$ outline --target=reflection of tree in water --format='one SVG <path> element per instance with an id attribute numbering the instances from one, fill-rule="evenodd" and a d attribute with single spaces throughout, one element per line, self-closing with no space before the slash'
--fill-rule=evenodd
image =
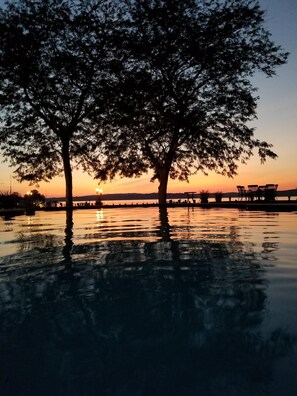
<path id="1" fill-rule="evenodd" d="M 71 210 L 67 210 L 66 213 L 66 219 L 65 236 L 64 241 L 65 243 L 63 248 L 63 252 L 65 267 L 67 268 L 71 267 L 72 264 L 71 259 L 71 251 L 73 244 L 73 239 L 72 241 L 73 235 L 73 211 Z"/>
<path id="2" fill-rule="evenodd" d="M 295 340 L 280 328 L 266 337 L 260 329 L 265 309 L 267 283 L 262 265 L 255 255 L 243 254 L 240 260 L 234 261 L 227 242 L 195 240 L 181 241 L 171 239 L 169 222 L 161 214 L 160 229 L 161 240 L 154 243 L 131 241 L 112 241 L 90 246 L 72 246 L 71 225 L 66 231 L 64 256 L 66 266 L 71 260 L 70 253 L 89 257 L 89 261 L 75 262 L 75 271 L 71 277 L 61 277 L 59 273 L 35 276 L 34 284 L 23 275 L 9 284 L 1 283 L 4 298 L 2 302 L 1 353 L 2 388 L 5 395 L 26 393 L 26 389 L 30 389 L 31 394 L 96 395 L 254 395 L 269 394 L 275 363 L 290 350 Z M 235 250 L 237 256 L 244 248 L 239 241 Z M 234 237 L 231 244 L 237 245 Z"/>
<path id="3" fill-rule="evenodd" d="M 34 224 L 34 216 L 27 216 L 27 224 L 23 224 L 21 230 L 17 234 L 16 241 L 18 245 L 18 249 L 19 253 L 29 252 L 35 249 L 46 249 L 50 248 L 63 246 L 64 244 L 63 236 L 56 233 L 55 234 L 47 232 L 44 232 L 44 224 Z"/>
<path id="4" fill-rule="evenodd" d="M 59 236 L 51 234 L 44 234 L 35 232 L 29 235 L 21 231 L 18 234 L 17 243 L 18 241 L 18 249 L 20 253 L 24 252 L 28 252 L 34 249 L 44 249 L 53 247 L 58 246 L 62 246 L 63 242 L 63 238 Z"/>
<path id="5" fill-rule="evenodd" d="M 43 228 L 45 224 L 41 224 L 36 225 L 28 220 L 28 224 L 25 231 L 22 230 L 17 233 L 16 241 L 12 241 L 17 244 L 18 252 L 11 261 L 13 261 L 6 269 L 6 275 L 12 276 L 16 273 L 18 275 L 25 273 L 33 281 L 41 272 L 44 276 L 49 275 L 55 270 L 61 269 L 63 270 L 71 268 L 71 255 L 73 232 L 73 211 L 66 211 L 66 223 L 63 236 L 62 230 L 58 230 L 54 235 L 51 228 L 49 233 Z"/>

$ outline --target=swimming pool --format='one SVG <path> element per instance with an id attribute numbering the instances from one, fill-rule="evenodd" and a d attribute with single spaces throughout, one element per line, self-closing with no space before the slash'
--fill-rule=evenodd
<path id="1" fill-rule="evenodd" d="M 33 217 L 19 216 L 9 220 L 0 220 L 0 395 L 182 395 L 227 395 L 271 395 L 296 396 L 297 389 L 297 213 L 254 212 L 231 209 L 172 208 L 160 212 L 158 208 L 121 208 L 94 210 L 77 210 L 67 217 L 65 212 L 38 212 Z"/>

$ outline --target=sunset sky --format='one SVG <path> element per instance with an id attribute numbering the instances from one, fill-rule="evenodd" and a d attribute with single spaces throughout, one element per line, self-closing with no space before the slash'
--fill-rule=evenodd
<path id="1" fill-rule="evenodd" d="M 189 183 L 170 180 L 168 188 L 168 192 L 200 191 L 205 188 L 211 192 L 220 191 L 226 192 L 231 191 L 236 191 L 236 185 L 278 183 L 280 191 L 291 188 L 297 188 L 297 39 L 297 0 L 261 0 L 262 7 L 266 10 L 266 24 L 276 44 L 282 45 L 285 50 L 290 52 L 288 63 L 278 68 L 276 76 L 268 79 L 263 75 L 257 75 L 254 80 L 254 84 L 258 89 L 260 99 L 258 103 L 258 120 L 254 123 L 256 127 L 255 136 L 261 140 L 265 140 L 274 145 L 273 150 L 279 155 L 276 160 L 269 159 L 263 166 L 260 161 L 256 154 L 246 165 L 239 165 L 238 176 L 232 179 L 211 173 L 207 176 L 200 174 L 191 177 Z M 11 189 L 23 195 L 30 189 L 35 188 L 48 197 L 64 196 L 65 187 L 63 178 L 55 178 L 49 183 L 42 183 L 37 187 L 25 183 L 19 184 L 13 177 L 13 169 L 9 167 L 7 163 L 0 163 L 0 192 L 8 192 L 11 184 Z M 157 191 L 158 183 L 150 183 L 150 175 L 146 175 L 141 178 L 135 179 L 117 179 L 99 186 L 106 194 L 135 192 L 148 193 Z M 74 186 L 74 196 L 94 194 L 99 182 L 86 174 L 75 171 L 73 176 Z M 0 6 L 4 2 L 0 0 Z"/>

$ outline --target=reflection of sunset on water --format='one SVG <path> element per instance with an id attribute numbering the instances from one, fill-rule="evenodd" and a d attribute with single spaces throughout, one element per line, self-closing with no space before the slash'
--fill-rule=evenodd
<path id="1" fill-rule="evenodd" d="M 295 213 L 289 213 L 241 211 L 234 209 L 227 209 L 221 208 L 204 210 L 199 208 L 190 207 L 186 208 L 168 208 L 168 227 L 164 227 L 165 233 L 170 240 L 198 240 L 219 241 L 223 242 L 237 239 L 244 244 L 252 244 L 254 251 L 261 252 L 264 245 L 268 251 L 268 245 L 275 246 L 279 244 L 289 245 L 293 243 L 296 237 Z M 87 242 L 110 240 L 141 240 L 149 242 L 158 242 L 163 237 L 160 228 L 160 218 L 157 207 L 143 207 L 123 208 L 77 210 L 73 212 L 74 219 L 73 240 L 75 245 Z M 64 226 L 65 212 L 36 212 L 36 216 L 19 216 L 12 220 L 2 221 L 0 231 L 9 230 L 9 235 L 6 231 L 1 233 L 2 242 L 6 241 L 13 253 L 17 247 L 18 242 L 24 238 L 29 241 L 39 235 L 43 244 L 50 235 L 56 238 L 63 238 L 65 225 Z"/>
<path id="2" fill-rule="evenodd" d="M 87 209 L 70 212 L 37 212 L 34 217 L 19 216 L 9 220 L 0 220 L 0 289 L 2 298 L 0 302 L 2 363 L 1 370 L 8 378 L 2 389 L 9 389 L 11 381 L 7 366 L 13 368 L 13 382 L 15 389 L 21 389 L 24 378 L 36 378 L 30 385 L 35 393 L 44 394 L 44 386 L 57 390 L 61 383 L 66 387 L 81 386 L 81 394 L 92 394 L 92 389 L 104 383 L 104 390 L 133 393 L 137 389 L 148 390 L 152 395 L 155 385 L 166 394 L 173 394 L 172 382 L 175 389 L 184 389 L 184 384 L 190 384 L 195 390 L 179 394 L 195 396 L 197 390 L 212 390 L 225 396 L 235 392 L 261 396 L 263 389 L 286 389 L 286 396 L 294 396 L 296 380 L 291 368 L 297 366 L 296 355 L 297 325 L 296 321 L 297 291 L 296 243 L 297 235 L 296 213 L 253 212 L 230 209 L 173 208 L 160 210 L 156 208 Z M 143 381 L 148 376 L 154 376 L 154 382 Z M 23 366 L 22 358 L 31 363 Z M 90 381 L 82 380 L 91 373 Z M 180 373 L 176 381 L 176 369 Z M 221 392 L 222 381 L 225 391 Z M 58 377 L 63 370 L 63 378 Z"/>

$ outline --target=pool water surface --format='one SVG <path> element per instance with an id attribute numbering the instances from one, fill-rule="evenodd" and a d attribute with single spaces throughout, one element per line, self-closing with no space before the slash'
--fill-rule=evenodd
<path id="1" fill-rule="evenodd" d="M 166 211 L 155 208 L 76 209 L 73 213 L 38 211 L 33 217 L 21 216 L 0 220 L 0 395 L 11 396 L 52 395 L 145 396 L 218 396 L 297 395 L 297 213 L 258 212 L 233 209 L 171 208 Z"/>

